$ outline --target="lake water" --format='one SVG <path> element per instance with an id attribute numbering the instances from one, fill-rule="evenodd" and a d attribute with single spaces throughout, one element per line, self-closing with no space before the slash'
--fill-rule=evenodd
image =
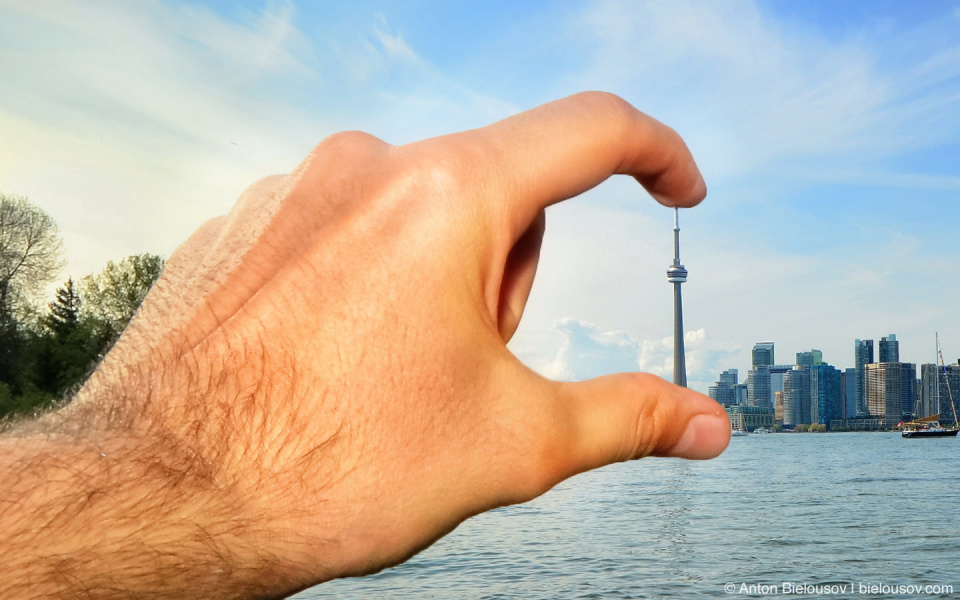
<path id="1" fill-rule="evenodd" d="M 329 582 L 298 594 L 296 599 L 543 599 L 742 597 L 803 597 L 896 598 L 960 598 L 960 440 L 954 438 L 907 440 L 894 433 L 835 433 L 831 434 L 766 434 L 731 439 L 730 448 L 716 460 L 700 462 L 656 458 L 619 464 L 573 478 L 532 502 L 476 516 L 406 564 L 370 577 Z M 906 586 L 921 585 L 920 594 Z"/>

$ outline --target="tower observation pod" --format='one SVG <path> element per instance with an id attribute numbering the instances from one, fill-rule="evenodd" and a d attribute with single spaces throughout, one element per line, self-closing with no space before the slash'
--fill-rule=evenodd
<path id="1" fill-rule="evenodd" d="M 688 272 L 680 262 L 679 241 L 678 208 L 675 207 L 674 243 L 675 249 L 675 256 L 672 264 L 667 268 L 667 280 L 674 285 L 674 384 L 685 387 L 687 383 L 685 363 L 685 355 L 682 313 L 681 283 L 686 282 Z"/>

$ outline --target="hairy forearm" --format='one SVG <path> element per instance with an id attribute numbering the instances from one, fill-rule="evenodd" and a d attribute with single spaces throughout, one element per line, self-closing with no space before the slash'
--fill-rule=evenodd
<path id="1" fill-rule="evenodd" d="M 295 589 L 299 580 L 289 556 L 279 557 L 280 537 L 275 517 L 265 513 L 279 492 L 263 489 L 263 474 L 253 457 L 248 430 L 257 421 L 251 398 L 239 395 L 231 378 L 220 378 L 218 394 L 191 375 L 186 383 L 168 366 L 154 372 L 165 372 L 168 392 L 182 397 L 162 397 L 148 391 L 160 385 L 157 381 L 123 378 L 107 363 L 72 404 L 37 421 L 23 423 L 0 437 L 0 543 L 8 576 L 0 577 L 0 598 L 75 598 L 184 597 L 209 598 L 281 596 Z M 219 403 L 224 393 L 232 395 L 234 414 Z M 200 393 L 203 398 L 183 398 Z"/>
<path id="2" fill-rule="evenodd" d="M 0 480 L 4 489 L 0 501 L 0 528 L 4 533 L 5 576 L 0 579 L 0 597 L 20 598 L 129 597 L 173 597 L 187 582 L 197 597 L 258 596 L 277 595 L 279 582 L 263 575 L 271 572 L 283 579 L 276 560 L 267 550 L 265 525 L 255 500 L 235 484 L 218 480 L 218 474 L 190 451 L 175 447 L 176 439 L 109 436 L 97 440 L 72 437 L 8 437 L 0 441 Z"/>

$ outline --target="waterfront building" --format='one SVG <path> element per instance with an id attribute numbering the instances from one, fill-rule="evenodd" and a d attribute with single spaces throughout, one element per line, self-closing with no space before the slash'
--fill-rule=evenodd
<path id="1" fill-rule="evenodd" d="M 916 416 L 928 416 L 939 414 L 942 423 L 949 424 L 954 422 L 953 410 L 951 406 L 951 394 L 953 398 L 953 405 L 960 405 L 958 394 L 960 387 L 960 365 L 956 364 L 943 367 L 932 364 L 922 364 L 921 369 L 920 398 L 918 403 L 920 407 Z"/>
<path id="2" fill-rule="evenodd" d="M 766 407 L 742 406 L 725 407 L 732 428 L 739 427 L 742 415 L 745 428 L 749 431 L 761 427 L 772 429 L 774 425 L 774 412 L 772 408 Z"/>
<path id="3" fill-rule="evenodd" d="M 823 424 L 829 427 L 832 421 L 842 417 L 842 375 L 840 371 L 831 365 L 821 363 L 810 366 L 810 408 L 811 412 L 810 419 L 811 423 Z"/>
<path id="4" fill-rule="evenodd" d="M 748 398 L 747 404 L 750 406 L 772 407 L 770 367 L 766 365 L 758 365 L 748 372 L 747 382 Z"/>
<path id="5" fill-rule="evenodd" d="M 783 401 L 784 395 L 782 390 L 775 392 L 774 411 L 775 423 L 781 425 L 783 424 L 784 408 Z"/>
<path id="6" fill-rule="evenodd" d="M 747 380 L 748 396 L 747 405 L 754 406 L 773 408 L 773 397 L 771 389 L 770 367 L 774 365 L 774 342 L 760 342 L 755 344 L 752 351 L 752 368 L 748 373 Z"/>
<path id="7" fill-rule="evenodd" d="M 783 404 L 783 427 L 791 428 L 797 425 L 811 423 L 810 412 L 810 367 L 798 366 L 785 374 L 784 381 Z"/>
<path id="8" fill-rule="evenodd" d="M 857 417 L 856 390 L 856 368 L 846 368 L 842 374 L 842 392 L 843 396 L 842 413 L 842 418 L 847 419 L 851 419 Z"/>
<path id="9" fill-rule="evenodd" d="M 866 416 L 869 412 L 866 405 L 866 396 L 865 365 L 873 363 L 873 340 L 865 340 L 855 339 L 855 361 L 856 383 L 856 405 L 857 417 Z"/>
<path id="10" fill-rule="evenodd" d="M 895 423 L 905 416 L 909 418 L 910 412 L 905 412 L 905 408 L 912 408 L 916 398 L 916 365 L 909 363 L 897 363 L 874 363 L 865 365 L 866 381 L 866 400 L 868 415 L 872 418 L 881 418 Z"/>
<path id="11" fill-rule="evenodd" d="M 915 364 L 911 363 L 900 363 L 902 366 L 901 411 L 901 415 L 907 418 L 911 417 L 914 413 L 918 398 L 918 390 L 917 369 Z"/>
<path id="12" fill-rule="evenodd" d="M 886 337 L 881 338 L 879 342 L 879 362 L 883 363 L 887 362 L 891 363 L 900 362 L 899 357 L 899 344 L 895 334 L 891 334 Z"/>

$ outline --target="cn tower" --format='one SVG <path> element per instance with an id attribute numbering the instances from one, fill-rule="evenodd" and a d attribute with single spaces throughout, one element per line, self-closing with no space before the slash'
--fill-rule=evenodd
<path id="1" fill-rule="evenodd" d="M 675 208 L 675 224 L 674 228 L 675 256 L 672 264 L 667 271 L 668 282 L 672 283 L 674 287 L 674 383 L 685 388 L 687 384 L 685 362 L 685 354 L 682 316 L 681 285 L 686 281 L 688 272 L 680 262 L 679 243 L 678 208 Z"/>

